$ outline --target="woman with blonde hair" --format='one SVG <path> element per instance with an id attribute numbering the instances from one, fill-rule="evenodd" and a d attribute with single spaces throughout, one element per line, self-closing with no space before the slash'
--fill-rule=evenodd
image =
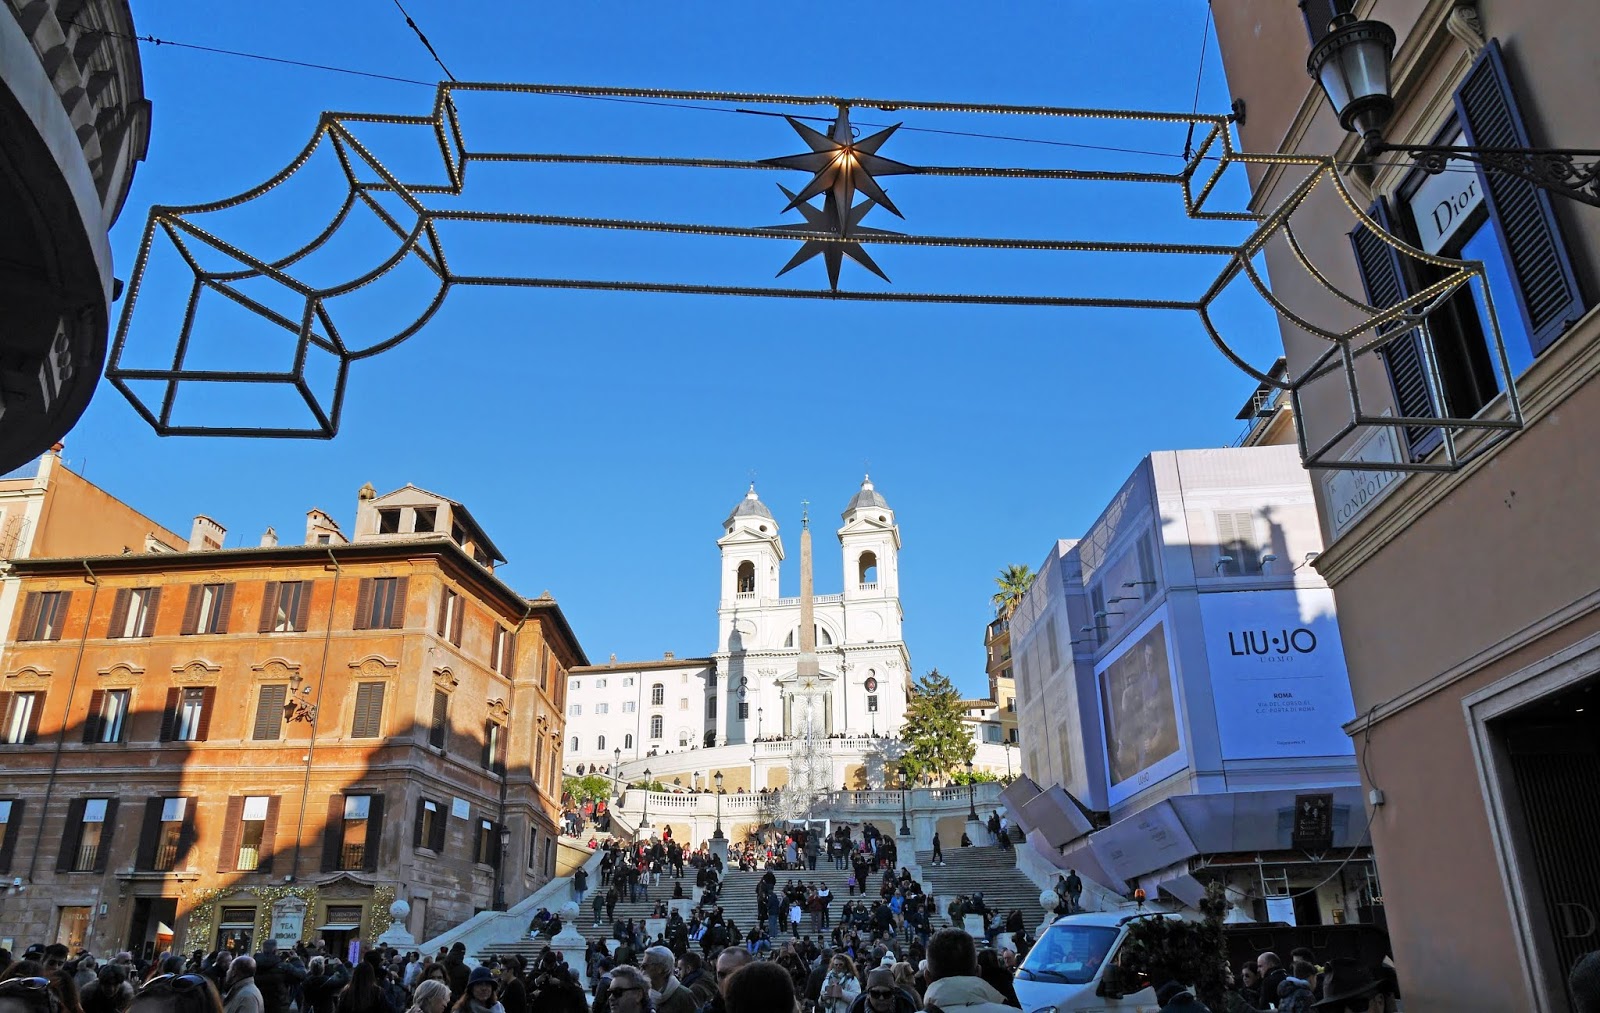
<path id="1" fill-rule="evenodd" d="M 922 1007 L 922 998 L 920 992 L 915 985 L 916 970 L 909 962 L 901 961 L 894 964 L 891 969 L 895 985 L 913 997 L 918 1008 Z"/>
<path id="2" fill-rule="evenodd" d="M 407 1013 L 443 1013 L 449 1003 L 450 993 L 449 986 L 441 980 L 430 978 L 419 983 L 415 991 L 412 1004 Z"/>
<path id="3" fill-rule="evenodd" d="M 854 1001 L 861 991 L 860 981 L 854 963 L 847 954 L 840 952 L 833 955 L 821 986 L 819 1008 L 824 1013 L 847 1013 Z"/>

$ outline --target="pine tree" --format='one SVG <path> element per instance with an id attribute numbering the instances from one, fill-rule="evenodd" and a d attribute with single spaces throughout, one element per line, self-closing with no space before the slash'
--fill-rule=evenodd
<path id="1" fill-rule="evenodd" d="M 965 766 L 975 753 L 975 744 L 964 720 L 965 712 L 961 705 L 961 696 L 947 677 L 934 668 L 913 687 L 900 739 L 906 747 L 900 762 L 907 775 L 914 781 L 924 779 L 933 782 L 947 779 Z"/>

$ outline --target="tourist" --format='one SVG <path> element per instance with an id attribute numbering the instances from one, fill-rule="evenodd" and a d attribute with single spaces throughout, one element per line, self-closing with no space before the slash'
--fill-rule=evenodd
<path id="1" fill-rule="evenodd" d="M 453 1013 L 505 1013 L 504 1008 L 497 1000 L 497 988 L 493 970 L 485 966 L 479 966 L 471 970 L 465 992 L 457 1000 L 452 1008 Z M 356 973 L 359 980 L 359 968 Z"/>
<path id="2" fill-rule="evenodd" d="M 671 950 L 663 946 L 652 946 L 644 952 L 640 966 L 651 982 L 651 1008 L 657 1013 L 695 1013 L 699 1005 L 690 989 L 684 986 L 674 973 L 675 961 Z"/>
<path id="3" fill-rule="evenodd" d="M 752 963 L 735 971 L 723 985 L 723 996 L 726 1013 L 789 1013 L 796 1008 L 795 993 L 791 976 L 775 962 L 764 961 Z"/>
<path id="4" fill-rule="evenodd" d="M 229 966 L 226 982 L 227 988 L 224 1008 L 226 1013 L 266 1013 L 262 994 L 255 981 L 256 962 L 252 957 L 241 955 L 233 959 Z"/>
<path id="5" fill-rule="evenodd" d="M 628 965 L 620 964 L 611 970 L 604 993 L 608 1001 L 610 1013 L 648 1013 L 651 1009 L 649 999 L 650 983 L 643 971 Z M 597 1006 L 602 993 L 597 989 Z"/>
<path id="6" fill-rule="evenodd" d="M 941 841 L 937 831 L 932 836 L 932 849 L 931 864 L 935 866 L 940 866 L 944 865 Z"/>
<path id="7" fill-rule="evenodd" d="M 942 929 L 932 937 L 927 947 L 925 1004 L 944 1010 L 962 1010 L 968 1013 L 1009 1013 L 1012 1008 L 1005 1004 L 1004 996 L 980 976 L 975 943 L 969 934 L 959 929 Z"/>
<path id="8" fill-rule="evenodd" d="M 850 957 L 843 953 L 833 954 L 827 965 L 827 972 L 822 981 L 818 999 L 820 1013 L 847 1013 L 861 989 L 855 966 Z"/>

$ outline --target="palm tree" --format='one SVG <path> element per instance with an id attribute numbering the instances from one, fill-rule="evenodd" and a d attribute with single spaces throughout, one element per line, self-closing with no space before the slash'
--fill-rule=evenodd
<path id="1" fill-rule="evenodd" d="M 1026 564 L 1010 564 L 1003 568 L 994 579 L 999 589 L 992 597 L 992 602 L 996 609 L 997 614 L 1009 618 L 1031 586 L 1035 575 Z"/>

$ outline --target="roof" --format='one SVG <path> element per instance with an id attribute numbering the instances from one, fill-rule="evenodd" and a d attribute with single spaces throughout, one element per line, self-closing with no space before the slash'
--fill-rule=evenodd
<path id="1" fill-rule="evenodd" d="M 845 510 L 843 516 L 848 517 L 849 513 L 862 509 L 889 509 L 888 504 L 885 498 L 877 492 L 870 480 L 870 476 L 864 476 L 860 489 L 850 501 Z"/>
<path id="2" fill-rule="evenodd" d="M 569 676 L 620 671 L 639 671 L 665 669 L 712 667 L 714 659 L 707 657 L 683 657 L 685 658 L 658 659 L 631 662 L 621 661 L 612 661 L 604 664 L 586 665 L 572 668 L 567 671 Z"/>
<path id="3" fill-rule="evenodd" d="M 475 540 L 488 554 L 493 561 L 506 562 L 506 558 L 494 544 L 463 503 L 450 497 L 407 483 L 405 486 L 375 497 L 373 503 L 407 490 L 420 492 L 451 505 L 453 520 L 464 525 L 476 536 Z"/>
<path id="4" fill-rule="evenodd" d="M 158 570 L 164 572 L 191 569 L 209 571 L 226 564 L 244 565 L 277 561 L 302 563 L 328 559 L 351 561 L 425 551 L 453 555 L 466 576 L 503 601 L 509 612 L 519 608 L 527 615 L 549 615 L 556 630 L 566 639 L 579 666 L 590 664 L 568 620 L 553 597 L 534 598 L 523 597 L 471 557 L 462 547 L 443 533 L 415 537 L 351 543 L 335 546 L 318 544 L 262 546 L 192 551 L 19 559 L 11 560 L 12 574 L 19 577 L 68 573 L 81 576 L 85 570 L 96 575 Z"/>
<path id="5" fill-rule="evenodd" d="M 1248 420 L 1261 416 L 1263 408 L 1269 405 L 1276 408 L 1276 400 L 1283 390 L 1279 385 L 1261 382 L 1236 415 L 1237 420 Z M 1274 380 L 1281 380 L 1286 374 L 1286 357 L 1279 356 L 1266 374 Z"/>
<path id="6" fill-rule="evenodd" d="M 738 517 L 747 516 L 754 516 L 772 520 L 774 515 L 760 500 L 752 483 L 745 497 L 734 507 L 725 523 L 730 522 Z"/>

